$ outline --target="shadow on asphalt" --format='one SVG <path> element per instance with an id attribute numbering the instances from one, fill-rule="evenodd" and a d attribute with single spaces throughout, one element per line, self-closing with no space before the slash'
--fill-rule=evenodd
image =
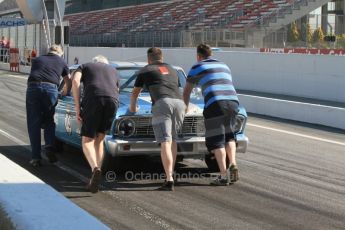
<path id="1" fill-rule="evenodd" d="M 109 182 L 106 177 L 108 172 L 104 172 L 104 179 L 101 190 L 122 191 L 153 191 L 161 185 L 165 179 L 162 164 L 159 157 L 141 157 L 126 157 L 122 163 L 121 169 L 113 168 L 110 172 L 116 173 L 116 180 Z M 44 160 L 42 167 L 35 168 L 28 164 L 31 156 L 30 146 L 0 146 L 0 153 L 8 158 L 45 182 L 53 187 L 60 192 L 67 192 L 71 193 L 88 192 L 85 188 L 85 183 L 79 179 L 51 164 Z M 199 179 L 205 179 L 209 180 L 212 176 L 206 167 L 194 167 L 182 161 L 177 163 L 175 168 L 178 182 L 175 186 L 210 186 L 204 182 Z M 71 168 L 87 178 L 91 177 L 91 171 L 81 151 L 67 145 L 62 152 L 57 155 L 61 163 Z M 75 196 L 69 195 L 66 197 L 73 199 L 88 197 L 92 195 L 85 195 L 76 194 Z"/>
<path id="2" fill-rule="evenodd" d="M 117 170 L 104 172 L 104 190 L 121 191 L 155 191 L 159 187 L 160 187 L 165 179 L 165 175 L 163 169 L 162 164 L 159 160 L 148 157 L 131 157 L 126 161 L 126 165 L 122 165 L 121 170 Z M 177 179 L 177 183 L 175 183 L 175 187 L 195 186 L 209 186 L 209 183 L 205 184 L 205 179 L 209 181 L 212 175 L 209 173 L 207 168 L 192 167 L 182 161 L 177 163 L 175 169 L 175 176 Z M 113 177 L 108 178 L 109 172 Z M 111 178 L 111 182 L 107 180 Z"/>
<path id="3" fill-rule="evenodd" d="M 9 159 L 40 179 L 51 186 L 55 189 L 60 192 L 85 192 L 85 184 L 81 181 L 68 173 L 51 164 L 44 160 L 42 160 L 42 167 L 32 167 L 29 163 L 31 157 L 30 146 L 17 146 L 0 146 L 0 153 L 7 157 Z"/>
<path id="4" fill-rule="evenodd" d="M 110 187 L 107 187 L 107 189 L 102 189 L 105 190 L 110 189 L 110 190 L 119 192 L 132 191 L 161 191 L 157 189 L 162 185 L 162 182 L 158 183 L 157 182 L 153 183 L 144 183 L 146 184 L 140 183 L 129 183 L 117 182 L 117 183 Z M 187 182 L 179 182 L 175 184 L 175 188 L 178 187 L 202 187 L 206 186 L 207 187 L 211 186 L 211 185 L 203 183 Z"/>

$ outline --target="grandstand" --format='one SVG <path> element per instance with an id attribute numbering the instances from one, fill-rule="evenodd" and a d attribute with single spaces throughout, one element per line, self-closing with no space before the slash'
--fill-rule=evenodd
<path id="1" fill-rule="evenodd" d="M 18 8 L 15 0 L 5 0 L 0 3 L 0 9 L 1 15 L 8 12 L 16 11 L 17 7 Z"/>
<path id="2" fill-rule="evenodd" d="M 9 10 L 17 8 L 17 5 L 15 1 L 11 0 L 5 0 L 0 2 L 2 3 L 0 4 L 1 8 L 0 7 L 1 11 L 3 11 Z"/>
<path id="3" fill-rule="evenodd" d="M 320 26 L 324 33 L 344 34 L 345 30 L 344 16 L 345 0 L 216 0 L 104 0 L 100 1 L 88 0 L 68 0 L 66 4 L 66 11 L 64 20 L 69 21 L 70 27 L 70 45 L 77 46 L 128 46 L 132 47 L 153 46 L 166 46 L 170 47 L 193 46 L 200 42 L 207 42 L 214 46 L 238 47 L 278 47 L 285 46 L 287 41 L 287 33 L 291 23 L 296 21 L 300 29 L 310 22 L 310 12 L 322 7 L 321 13 L 327 17 L 322 17 L 321 22 L 316 21 L 313 30 Z M 336 16 L 335 23 L 328 20 L 328 13 Z M 13 5 L 14 0 L 6 0 L 0 6 L 5 3 Z M 334 3 L 330 8 L 328 3 Z"/>
<path id="4" fill-rule="evenodd" d="M 70 13 L 72 8 L 76 12 L 86 8 L 89 10 L 94 9 L 93 4 L 87 5 L 88 1 L 75 1 L 71 1 L 71 5 L 66 10 L 65 20 L 70 21 L 71 31 L 71 43 L 77 45 L 132 46 L 147 46 L 151 45 L 164 46 L 192 46 L 196 43 L 204 41 L 219 46 L 263 47 L 265 42 L 271 40 L 272 36 L 282 42 L 285 38 L 279 38 L 287 29 L 288 24 L 296 20 L 300 20 L 300 27 L 306 16 L 312 11 L 327 4 L 330 0 L 242 0 L 238 1 L 232 0 L 176 0 L 174 1 L 112 1 L 114 8 L 108 9 L 104 6 L 109 6 L 109 1 L 103 1 L 103 5 L 99 3 L 98 10 L 78 13 Z M 344 1 L 336 0 L 337 12 L 344 16 Z M 340 34 L 344 33 L 344 18 L 338 22 L 337 30 L 331 31 Z M 327 22 L 322 22 L 325 33 L 329 32 L 327 28 Z"/>

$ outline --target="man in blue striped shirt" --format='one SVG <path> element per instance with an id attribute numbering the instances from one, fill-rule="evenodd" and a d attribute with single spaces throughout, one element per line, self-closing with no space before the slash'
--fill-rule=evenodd
<path id="1" fill-rule="evenodd" d="M 206 145 L 209 151 L 214 153 L 220 170 L 220 176 L 211 182 L 212 185 L 228 185 L 238 180 L 238 170 L 235 157 L 236 151 L 236 143 L 235 136 L 231 128 L 237 114 L 239 104 L 237 95 L 232 80 L 230 68 L 225 64 L 211 57 L 212 55 L 212 50 L 210 46 L 205 44 L 200 44 L 197 48 L 197 63 L 191 69 L 187 77 L 187 83 L 185 87 L 183 95 L 185 103 L 188 106 L 192 89 L 196 86 L 201 87 L 205 105 L 203 113 L 205 121 L 205 125 L 206 133 L 205 132 Z M 227 170 L 226 157 L 228 157 L 230 162 L 230 166 Z"/>

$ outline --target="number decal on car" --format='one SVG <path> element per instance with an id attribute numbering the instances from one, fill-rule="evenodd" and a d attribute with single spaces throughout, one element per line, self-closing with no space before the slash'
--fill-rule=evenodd
<path id="1" fill-rule="evenodd" d="M 66 112 L 65 121 L 65 128 L 68 135 L 72 135 L 72 131 L 71 120 L 71 116 L 70 111 L 67 110 Z"/>

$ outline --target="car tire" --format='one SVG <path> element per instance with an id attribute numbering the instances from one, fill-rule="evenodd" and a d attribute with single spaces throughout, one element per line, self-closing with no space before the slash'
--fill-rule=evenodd
<path id="1" fill-rule="evenodd" d="M 54 147 L 56 152 L 62 152 L 64 147 L 64 142 L 63 142 L 60 140 L 56 138 L 55 137 Z"/>
<path id="2" fill-rule="evenodd" d="M 184 157 L 185 156 L 177 155 L 176 159 L 176 163 L 180 163 L 183 162 L 184 158 Z"/>
<path id="3" fill-rule="evenodd" d="M 214 155 L 215 154 L 210 153 L 205 155 L 205 162 L 208 168 L 209 172 L 218 172 L 220 171 L 218 165 L 217 161 Z M 226 158 L 226 168 L 229 168 L 230 162 L 227 156 Z"/>

